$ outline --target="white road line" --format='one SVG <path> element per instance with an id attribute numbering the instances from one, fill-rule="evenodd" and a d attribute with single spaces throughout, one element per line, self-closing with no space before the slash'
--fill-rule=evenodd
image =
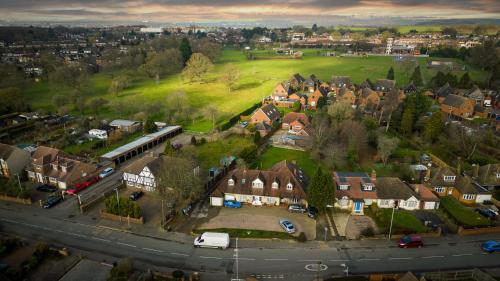
<path id="1" fill-rule="evenodd" d="M 141 249 L 150 251 L 163 253 L 165 251 L 155 249 L 147 248 L 143 248 Z"/>
<path id="2" fill-rule="evenodd" d="M 420 258 L 424 259 L 439 258 L 444 258 L 444 256 L 425 256 Z"/>
<path id="3" fill-rule="evenodd" d="M 189 256 L 189 254 L 180 253 L 173 252 L 169 253 L 169 254 L 181 256 Z"/>
<path id="4" fill-rule="evenodd" d="M 314 259 L 302 259 L 298 261 L 302 262 L 322 262 L 322 260 Z"/>
<path id="5" fill-rule="evenodd" d="M 377 261 L 381 259 L 379 258 L 363 258 L 361 259 L 356 260 L 358 261 Z"/>
<path id="6" fill-rule="evenodd" d="M 84 238 L 86 236 L 81 234 L 76 233 L 68 232 L 67 234 L 78 237 Z"/>
<path id="7" fill-rule="evenodd" d="M 286 261 L 289 259 L 279 258 L 271 258 L 267 259 L 263 259 L 266 261 Z"/>
<path id="8" fill-rule="evenodd" d="M 105 242 L 110 242 L 112 241 L 108 240 L 96 237 L 92 237 L 92 239 Z"/>
<path id="9" fill-rule="evenodd" d="M 409 260 L 414 258 L 411 257 L 393 257 L 389 258 L 389 260 Z"/>
<path id="10" fill-rule="evenodd" d="M 252 261 L 257 259 L 254 258 L 246 258 L 238 257 L 238 260 L 247 260 Z M 232 258 L 230 259 L 234 259 L 236 258 Z"/>
<path id="11" fill-rule="evenodd" d="M 328 261 L 335 262 L 347 262 L 351 260 L 347 259 L 332 259 L 334 260 L 330 260 Z"/>
<path id="12" fill-rule="evenodd" d="M 199 256 L 199 258 L 208 259 L 222 259 L 224 258 L 218 257 L 204 256 Z"/>
<path id="13" fill-rule="evenodd" d="M 467 254 L 457 254 L 451 255 L 454 257 L 468 256 L 472 256 L 473 255 L 469 253 Z"/>
<path id="14" fill-rule="evenodd" d="M 137 246 L 130 244 L 119 242 L 117 242 L 117 244 L 130 247 L 136 248 Z"/>

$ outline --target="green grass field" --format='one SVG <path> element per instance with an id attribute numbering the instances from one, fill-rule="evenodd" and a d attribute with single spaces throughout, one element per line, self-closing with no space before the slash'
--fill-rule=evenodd
<path id="1" fill-rule="evenodd" d="M 489 220 L 481 215 L 475 212 L 471 209 L 466 207 L 456 200 L 455 198 L 449 196 L 447 197 L 442 197 L 441 200 L 440 206 L 445 209 L 447 213 L 453 217 L 457 222 L 463 225 L 470 226 L 485 226 L 491 224 Z"/>
<path id="2" fill-rule="evenodd" d="M 299 167 L 303 169 L 306 174 L 310 177 L 312 177 L 316 171 L 318 164 L 315 160 L 311 159 L 309 152 L 293 150 L 281 148 L 273 147 L 269 147 L 261 156 L 255 167 L 257 167 L 264 170 L 269 169 L 274 165 L 282 160 L 295 161 Z"/>
<path id="3" fill-rule="evenodd" d="M 214 167 L 218 167 L 222 158 L 226 156 L 238 156 L 242 149 L 253 144 L 252 139 L 239 136 L 231 136 L 231 137 L 221 140 L 213 142 L 210 142 L 193 147 L 193 153 L 196 155 L 202 166 L 207 168 Z"/>
<path id="4" fill-rule="evenodd" d="M 151 79 L 139 78 L 131 82 L 130 86 L 118 95 L 114 95 L 108 92 L 113 72 L 102 72 L 92 76 L 89 90 L 89 98 L 102 97 L 110 102 L 100 113 L 100 118 L 132 118 L 133 114 L 145 110 L 144 106 L 148 104 L 166 104 L 166 99 L 168 95 L 176 91 L 183 91 L 187 94 L 190 104 L 198 110 L 210 104 L 215 105 L 219 111 L 218 123 L 228 120 L 232 116 L 248 108 L 269 94 L 277 83 L 287 79 L 294 73 L 301 73 L 304 77 L 315 73 L 321 80 L 329 80 L 332 75 L 342 75 L 351 76 L 353 82 L 359 83 L 369 77 L 372 81 L 381 78 L 385 78 L 388 70 L 392 65 L 395 69 L 395 76 L 399 86 L 403 86 L 408 83 L 411 73 L 407 73 L 404 66 L 397 62 L 391 57 L 323 57 L 318 55 L 316 50 L 305 50 L 303 59 L 275 59 L 247 60 L 243 52 L 236 50 L 224 50 L 212 73 L 208 75 L 203 83 L 186 83 L 177 75 L 166 78 L 157 83 Z M 35 109 L 40 108 L 48 110 L 56 110 L 52 104 L 52 97 L 59 94 L 70 95 L 70 90 L 50 85 L 46 82 L 29 84 L 23 94 Z M 232 63 L 240 69 L 240 79 L 234 91 L 230 94 L 224 85 L 218 81 L 225 63 Z M 210 131 L 212 127 L 210 122 L 202 116 L 193 122 L 183 124 L 187 130 L 202 132 Z M 429 70 L 425 67 L 426 59 L 420 57 L 419 61 L 423 72 L 424 79 L 428 80 L 435 74 L 435 70 Z M 471 75 L 473 79 L 484 79 L 485 75 L 478 71 L 472 70 Z M 159 121 L 164 117 L 161 111 L 153 115 Z M 93 114 L 89 109 L 86 114 Z M 457 74 L 462 75 L 459 70 Z"/>
<path id="5" fill-rule="evenodd" d="M 394 216 L 392 234 L 402 234 L 406 232 L 411 231 L 417 233 L 424 233 L 428 231 L 428 227 L 424 226 L 422 222 L 409 211 L 401 210 L 395 210 Z M 367 210 L 367 214 L 371 216 L 376 222 L 378 226 L 384 230 L 389 230 L 392 213 L 392 208 L 388 209 L 377 208 L 375 213 L 370 209 Z"/>

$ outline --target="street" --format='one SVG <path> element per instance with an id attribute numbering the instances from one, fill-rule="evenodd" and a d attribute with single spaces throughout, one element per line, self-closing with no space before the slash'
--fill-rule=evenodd
<path id="1" fill-rule="evenodd" d="M 266 279 L 307 280 L 317 275 L 326 276 L 343 276 L 343 264 L 347 266 L 350 274 L 403 271 L 436 271 L 450 269 L 481 267 L 497 267 L 500 263 L 500 254 L 484 254 L 480 249 L 480 242 L 496 237 L 491 236 L 466 237 L 450 236 L 441 238 L 425 239 L 426 247 L 418 249 L 403 249 L 397 248 L 394 241 L 378 240 L 334 242 L 286 243 L 278 248 L 265 246 L 272 241 L 259 241 L 259 247 L 249 241 L 240 240 L 238 252 L 239 262 L 239 276 L 258 276 Z M 198 271 L 202 273 L 220 274 L 218 278 L 209 280 L 221 280 L 220 275 L 227 279 L 235 276 L 236 271 L 234 255 L 235 249 L 221 250 L 192 248 L 192 238 L 186 237 L 185 244 L 109 228 L 90 223 L 81 223 L 75 220 L 53 217 L 44 212 L 33 212 L 35 207 L 11 206 L 2 202 L 0 206 L 0 221 L 3 232 L 14 234 L 30 239 L 43 240 L 55 245 L 64 246 L 74 249 L 119 258 L 128 256 L 140 262 L 160 267 L 179 268 L 188 271 Z M 235 245 L 233 240 L 231 246 Z"/>

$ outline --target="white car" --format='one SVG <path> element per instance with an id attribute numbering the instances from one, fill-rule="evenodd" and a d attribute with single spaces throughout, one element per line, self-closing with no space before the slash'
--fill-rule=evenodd
<path id="1" fill-rule="evenodd" d="M 110 175 L 114 172 L 114 169 L 110 167 L 109 167 L 105 169 L 99 174 L 100 179 L 101 178 L 104 178 Z"/>

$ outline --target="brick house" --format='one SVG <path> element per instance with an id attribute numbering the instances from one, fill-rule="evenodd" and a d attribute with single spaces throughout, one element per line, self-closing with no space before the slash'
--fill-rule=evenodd
<path id="1" fill-rule="evenodd" d="M 325 100 L 325 105 L 326 103 L 326 99 L 327 93 L 322 91 L 321 89 L 317 89 L 316 91 L 309 96 L 307 100 L 308 106 L 309 109 L 313 110 L 317 109 L 318 101 L 319 103 L 320 98 L 324 98 Z"/>
<path id="2" fill-rule="evenodd" d="M 301 74 L 295 73 L 297 74 L 291 75 L 293 76 L 289 79 L 290 87 L 297 90 L 303 90 L 304 88 L 304 86 L 305 78 L 300 75 Z"/>
<path id="3" fill-rule="evenodd" d="M 310 126 L 310 123 L 309 118 L 306 114 L 302 113 L 290 112 L 283 119 L 282 124 L 282 128 L 283 130 L 287 130 L 291 133 L 293 134 L 297 134 L 304 130 L 306 127 Z"/>
<path id="4" fill-rule="evenodd" d="M 441 104 L 445 99 L 448 95 L 453 94 L 453 90 L 449 83 L 447 83 L 444 85 L 436 91 L 435 97 L 438 101 Z"/>
<path id="5" fill-rule="evenodd" d="M 440 196 L 446 196 L 451 195 L 455 186 L 456 176 L 455 172 L 449 168 L 445 167 L 437 167 L 439 168 L 429 169 L 428 168 L 426 177 L 427 181 L 435 193 Z"/>
<path id="6" fill-rule="evenodd" d="M 278 83 L 280 84 L 277 84 L 273 91 L 271 95 L 272 100 L 277 101 L 285 100 L 288 99 L 290 93 L 289 90 L 290 90 L 288 85 L 283 83 Z"/>
<path id="7" fill-rule="evenodd" d="M 349 88 L 352 86 L 351 82 L 350 77 L 346 76 L 332 76 L 332 78 L 330 81 L 330 88 L 332 92 L 338 93 L 338 89 L 339 90 L 343 88 Z"/>
<path id="8" fill-rule="evenodd" d="M 307 96 L 299 93 L 294 93 L 289 96 L 289 100 L 294 102 L 298 101 L 302 104 L 301 105 L 303 109 L 307 104 Z"/>
<path id="9" fill-rule="evenodd" d="M 363 215 L 365 206 L 370 206 L 378 200 L 376 189 L 376 175 L 372 173 L 372 177 L 363 172 L 333 172 L 333 177 L 335 192 L 335 207 L 349 211 L 353 214 L 358 215 Z"/>
<path id="10" fill-rule="evenodd" d="M 254 111 L 254 113 L 252 114 L 250 119 L 252 124 L 264 123 L 270 126 L 274 123 L 279 121 L 280 119 L 280 114 L 278 110 L 274 105 L 270 104 L 261 107 Z"/>
<path id="11" fill-rule="evenodd" d="M 303 88 L 305 92 L 313 93 L 315 91 L 319 88 L 320 82 L 314 74 L 311 74 L 304 82 L 304 86 Z"/>
<path id="12" fill-rule="evenodd" d="M 359 96 L 359 106 L 366 109 L 375 109 L 375 110 L 379 107 L 381 100 L 381 98 L 378 93 L 374 91 L 369 88 L 363 88 L 360 93 Z"/>
<path id="13" fill-rule="evenodd" d="M 278 206 L 282 204 L 298 204 L 307 205 L 306 196 L 306 192 L 309 179 L 302 169 L 295 164 L 285 160 L 276 164 L 269 170 L 260 170 L 236 169 L 231 171 L 217 183 L 214 191 L 210 196 L 210 204 L 213 206 L 222 206 L 224 200 L 235 200 L 239 202 L 256 206 L 268 205 L 269 206 Z"/>
<path id="14" fill-rule="evenodd" d="M 354 91 L 351 90 L 347 88 L 341 88 L 338 92 L 336 97 L 336 101 L 345 102 L 346 102 L 352 105 L 355 105 L 357 101 L 357 98 L 354 92 Z"/>
<path id="15" fill-rule="evenodd" d="M 473 116 L 474 112 L 475 101 L 471 99 L 461 96 L 450 94 L 443 101 L 441 105 L 441 111 L 445 114 L 453 116 L 460 118 L 468 118 Z"/>
<path id="16" fill-rule="evenodd" d="M 383 94 L 381 95 L 388 93 L 394 89 L 396 88 L 396 81 L 394 80 L 382 79 L 378 79 L 373 86 L 373 90 L 377 91 L 378 92 Z"/>

